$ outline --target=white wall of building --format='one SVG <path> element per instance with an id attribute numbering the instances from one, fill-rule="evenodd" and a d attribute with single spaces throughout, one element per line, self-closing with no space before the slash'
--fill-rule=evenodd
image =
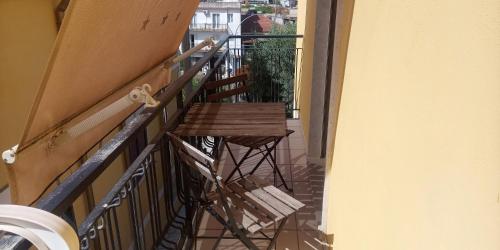
<path id="1" fill-rule="evenodd" d="M 190 41 L 192 42 L 191 46 L 195 46 L 203 41 L 207 37 L 212 37 L 217 43 L 227 35 L 241 35 L 241 3 L 237 0 L 221 0 L 217 2 L 201 2 L 194 16 L 193 16 L 190 28 Z M 229 39 L 230 55 L 226 63 L 226 68 L 233 70 L 234 67 L 235 55 L 241 53 L 240 48 L 241 50 L 241 39 Z M 203 50 L 198 53 L 194 53 L 193 57 L 198 58 L 203 57 L 207 50 Z"/>
<path id="2" fill-rule="evenodd" d="M 192 25 L 197 27 L 206 25 L 209 27 L 213 27 L 218 29 L 206 30 L 190 29 L 190 35 L 194 37 L 194 45 L 196 45 L 203 41 L 206 37 L 211 36 L 217 41 L 218 41 L 227 35 L 241 35 L 241 26 L 239 25 L 241 21 L 241 13 L 239 1 L 231 0 L 223 0 L 225 1 L 206 3 L 200 3 L 200 5 L 192 19 Z M 230 48 L 241 48 L 241 39 L 231 39 L 229 44 Z M 216 19 L 220 25 L 213 24 Z M 214 18 L 218 14 L 218 19 Z M 223 29 L 219 29 L 222 27 L 228 27 Z M 208 5 L 204 7 L 204 4 Z"/>

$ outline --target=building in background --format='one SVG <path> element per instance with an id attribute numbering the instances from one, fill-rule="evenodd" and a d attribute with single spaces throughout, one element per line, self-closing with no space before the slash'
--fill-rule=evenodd
<path id="1" fill-rule="evenodd" d="M 241 29 L 240 25 L 241 19 L 241 5 L 239 0 L 221 0 L 217 1 L 201 1 L 189 27 L 191 48 L 200 43 L 207 37 L 213 37 L 216 42 L 228 35 L 241 35 Z M 241 39 L 231 39 L 229 46 L 232 52 L 241 49 Z M 206 48 L 193 55 L 193 63 L 202 58 L 209 48 Z M 231 53 L 231 59 L 236 56 L 232 53 Z"/>

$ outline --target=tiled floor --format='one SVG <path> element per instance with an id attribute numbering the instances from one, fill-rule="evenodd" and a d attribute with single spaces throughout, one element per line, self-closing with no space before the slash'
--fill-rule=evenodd
<path id="1" fill-rule="evenodd" d="M 289 218 L 274 247 L 279 250 L 283 249 L 296 250 L 301 249 L 325 249 L 318 232 L 317 229 L 321 219 L 321 213 L 324 171 L 322 167 L 313 165 L 307 163 L 302 129 L 298 120 L 288 120 L 287 124 L 289 128 L 294 130 L 295 132 L 281 142 L 277 149 L 277 161 L 286 181 L 293 189 L 291 195 L 307 205 Z M 208 236 L 218 236 L 222 231 L 222 226 L 210 216 L 206 212 L 201 222 L 199 235 Z M 221 241 L 218 249 L 228 249 L 233 250 L 246 248 L 239 240 L 229 239 L 225 239 Z M 223 169 L 219 169 L 219 174 L 226 178 L 234 165 L 226 151 L 221 157 Z M 273 179 L 272 169 L 267 162 L 256 171 L 255 175 L 265 179 L 272 183 Z M 198 239 L 196 249 L 211 249 L 215 240 L 209 239 Z M 245 162 L 242 169 L 247 171 L 260 159 L 256 158 Z M 230 145 L 236 155 L 242 156 L 245 152 L 246 148 L 240 148 L 235 145 Z M 269 241 L 254 241 L 256 245 L 265 249 Z M 273 228 L 268 228 L 265 232 L 272 236 Z M 225 236 L 230 236 L 227 232 Z M 280 188 L 285 191 L 284 187 Z"/>
<path id="2" fill-rule="evenodd" d="M 10 189 L 8 188 L 6 188 L 1 191 L 0 192 L 0 204 L 8 204 L 12 203 L 10 201 Z"/>

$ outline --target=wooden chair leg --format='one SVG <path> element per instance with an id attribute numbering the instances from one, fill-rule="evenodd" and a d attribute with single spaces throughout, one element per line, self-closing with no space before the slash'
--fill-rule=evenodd
<path id="1" fill-rule="evenodd" d="M 293 191 L 293 189 L 289 188 L 284 179 L 277 165 L 276 161 L 276 157 L 273 157 L 273 151 L 275 151 L 277 146 L 282 139 L 283 137 L 277 140 L 273 143 L 271 147 L 266 146 L 265 144 L 266 151 L 265 155 L 263 157 L 258 163 L 249 173 L 249 175 L 251 175 L 260 167 L 264 160 L 266 160 L 268 156 L 269 157 L 271 158 L 273 170 L 275 170 L 278 175 L 280 178 L 283 184 L 288 191 Z"/>
<path id="2" fill-rule="evenodd" d="M 237 170 L 241 178 L 242 176 L 243 178 L 243 174 L 241 171 L 241 166 L 248 157 L 248 156 L 253 150 L 251 147 L 240 160 L 238 163 L 232 152 L 228 144 L 226 142 L 225 144 L 227 149 L 235 165 L 235 167 L 228 176 L 225 181 L 225 183 L 228 183 L 236 172 Z"/>
<path id="3" fill-rule="evenodd" d="M 270 153 L 268 150 L 262 158 L 250 172 L 249 174 L 251 175 L 260 167 L 264 160 L 266 160 L 266 159 Z M 281 140 L 281 138 L 277 140 L 276 140 L 272 146 L 271 147 L 272 150 L 275 149 L 278 144 Z"/>
<path id="4" fill-rule="evenodd" d="M 269 154 L 269 156 L 271 159 L 271 161 L 273 166 L 274 184 L 276 186 L 277 186 L 276 179 L 276 174 L 277 174 L 285 188 L 289 191 L 293 191 L 293 189 L 288 187 L 284 178 L 277 164 L 276 159 L 276 155 L 275 153 L 273 158 L 273 154 Z M 271 150 L 266 144 L 265 146 L 266 150 Z M 276 150 L 273 151 L 276 152 Z"/>
<path id="5" fill-rule="evenodd" d="M 212 249 L 215 250 L 218 246 L 224 235 L 227 230 L 225 227 L 224 228 L 219 236 L 216 241 Z"/>

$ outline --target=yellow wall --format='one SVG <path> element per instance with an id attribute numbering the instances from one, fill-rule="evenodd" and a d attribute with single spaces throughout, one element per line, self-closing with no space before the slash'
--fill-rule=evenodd
<path id="1" fill-rule="evenodd" d="M 328 227 L 329 211 L 330 208 L 329 203 L 333 198 L 334 193 L 330 190 L 332 183 L 332 162 L 338 117 L 344 77 L 351 24 L 354 4 L 354 0 L 337 0 L 337 4 L 336 8 L 337 12 L 335 15 L 335 35 L 333 45 L 332 65 L 330 65 L 332 74 L 329 106 L 329 113 L 327 146 L 325 170 L 324 196 L 323 201 L 321 230 L 327 234 L 327 241 L 331 243 L 332 227 Z"/>
<path id="2" fill-rule="evenodd" d="M 298 2 L 297 19 L 297 34 L 304 34 L 304 39 L 297 39 L 297 48 L 303 48 L 303 54 L 298 57 L 297 62 L 301 63 L 301 67 L 298 68 L 298 72 L 296 75 L 300 78 L 297 82 L 297 85 L 295 90 L 297 103 L 300 110 L 300 118 L 304 131 L 305 141 L 307 141 L 309 133 L 309 128 L 311 97 L 311 90 L 313 66 L 313 58 L 314 48 L 316 13 L 316 0 L 303 0 Z"/>
<path id="3" fill-rule="evenodd" d="M 0 152 L 19 143 L 23 129 L 44 69 L 57 32 L 54 14 L 54 0 L 0 0 L 0 114 L 1 118 L 0 129 Z M 0 163 L 0 190 L 6 183 L 6 175 L 3 163 Z"/>
<path id="4" fill-rule="evenodd" d="M 377 1 L 361 0 L 355 2 L 347 57 L 347 61 L 339 113 L 328 193 L 332 194 L 329 203 L 327 231 L 334 233 L 334 250 L 369 249 L 399 250 L 424 249 L 467 249 L 500 250 L 500 11 L 500 0 L 461 1 L 403 0 L 383 0 Z"/>

